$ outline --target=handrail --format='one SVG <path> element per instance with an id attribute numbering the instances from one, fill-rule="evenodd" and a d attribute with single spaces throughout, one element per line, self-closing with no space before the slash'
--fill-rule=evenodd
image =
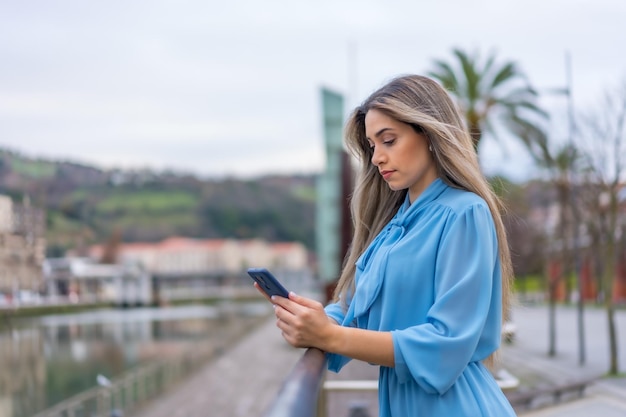
<path id="1" fill-rule="evenodd" d="M 160 395 L 167 389 L 191 374 L 202 364 L 206 362 L 208 357 L 214 357 L 213 349 L 206 349 L 191 353 L 177 359 L 169 361 L 155 362 L 130 370 L 110 381 L 110 386 L 96 386 L 67 399 L 45 410 L 39 412 L 33 417 L 51 417 L 80 416 L 85 415 L 101 417 L 116 415 L 116 413 L 128 413 Z"/>
<path id="2" fill-rule="evenodd" d="M 326 358 L 323 352 L 314 348 L 309 348 L 299 360 L 285 380 L 279 392 L 265 414 L 264 417 L 314 417 L 317 411 L 318 397 L 326 367 Z"/>

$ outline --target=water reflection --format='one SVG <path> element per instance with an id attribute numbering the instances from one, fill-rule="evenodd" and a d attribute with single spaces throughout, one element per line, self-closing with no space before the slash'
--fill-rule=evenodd
<path id="1" fill-rule="evenodd" d="M 111 379 L 134 367 L 156 360 L 163 360 L 180 355 L 198 343 L 215 345 L 219 347 L 240 332 L 271 312 L 271 305 L 264 301 L 251 303 L 227 303 L 215 306 L 193 306 L 128 310 L 101 310 L 70 315 L 49 316 L 31 320 L 17 328 L 0 332 L 0 417 L 28 417 L 40 411 L 95 385 L 98 373 Z"/>

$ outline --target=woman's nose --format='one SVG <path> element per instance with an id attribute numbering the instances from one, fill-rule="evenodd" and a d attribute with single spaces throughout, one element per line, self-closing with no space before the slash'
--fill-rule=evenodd
<path id="1" fill-rule="evenodd" d="M 374 147 L 373 149 L 373 153 L 371 159 L 372 164 L 376 166 L 377 166 L 382 162 L 383 158 L 383 154 L 380 150 L 379 147 Z"/>

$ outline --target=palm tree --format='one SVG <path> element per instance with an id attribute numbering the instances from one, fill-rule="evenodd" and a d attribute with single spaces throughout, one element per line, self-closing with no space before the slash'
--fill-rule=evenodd
<path id="1" fill-rule="evenodd" d="M 535 123 L 532 119 L 538 117 L 542 119 L 547 118 L 547 113 L 538 107 L 536 102 L 537 94 L 531 87 L 515 62 L 496 63 L 495 54 L 491 54 L 485 61 L 481 61 L 478 52 L 471 55 L 459 49 L 454 49 L 453 54 L 458 62 L 454 65 L 443 60 L 434 60 L 435 69 L 428 74 L 436 79 L 454 95 L 463 113 L 476 150 L 477 151 L 484 131 L 495 133 L 494 123 L 498 117 L 502 123 L 515 125 L 523 129 L 531 128 Z"/>

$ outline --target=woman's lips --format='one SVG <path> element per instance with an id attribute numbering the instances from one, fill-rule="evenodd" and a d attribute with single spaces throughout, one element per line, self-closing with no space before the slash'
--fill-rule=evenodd
<path id="1" fill-rule="evenodd" d="M 384 171 L 380 171 L 380 173 L 385 180 L 386 180 L 392 175 L 394 171 L 390 170 L 382 170 Z"/>

